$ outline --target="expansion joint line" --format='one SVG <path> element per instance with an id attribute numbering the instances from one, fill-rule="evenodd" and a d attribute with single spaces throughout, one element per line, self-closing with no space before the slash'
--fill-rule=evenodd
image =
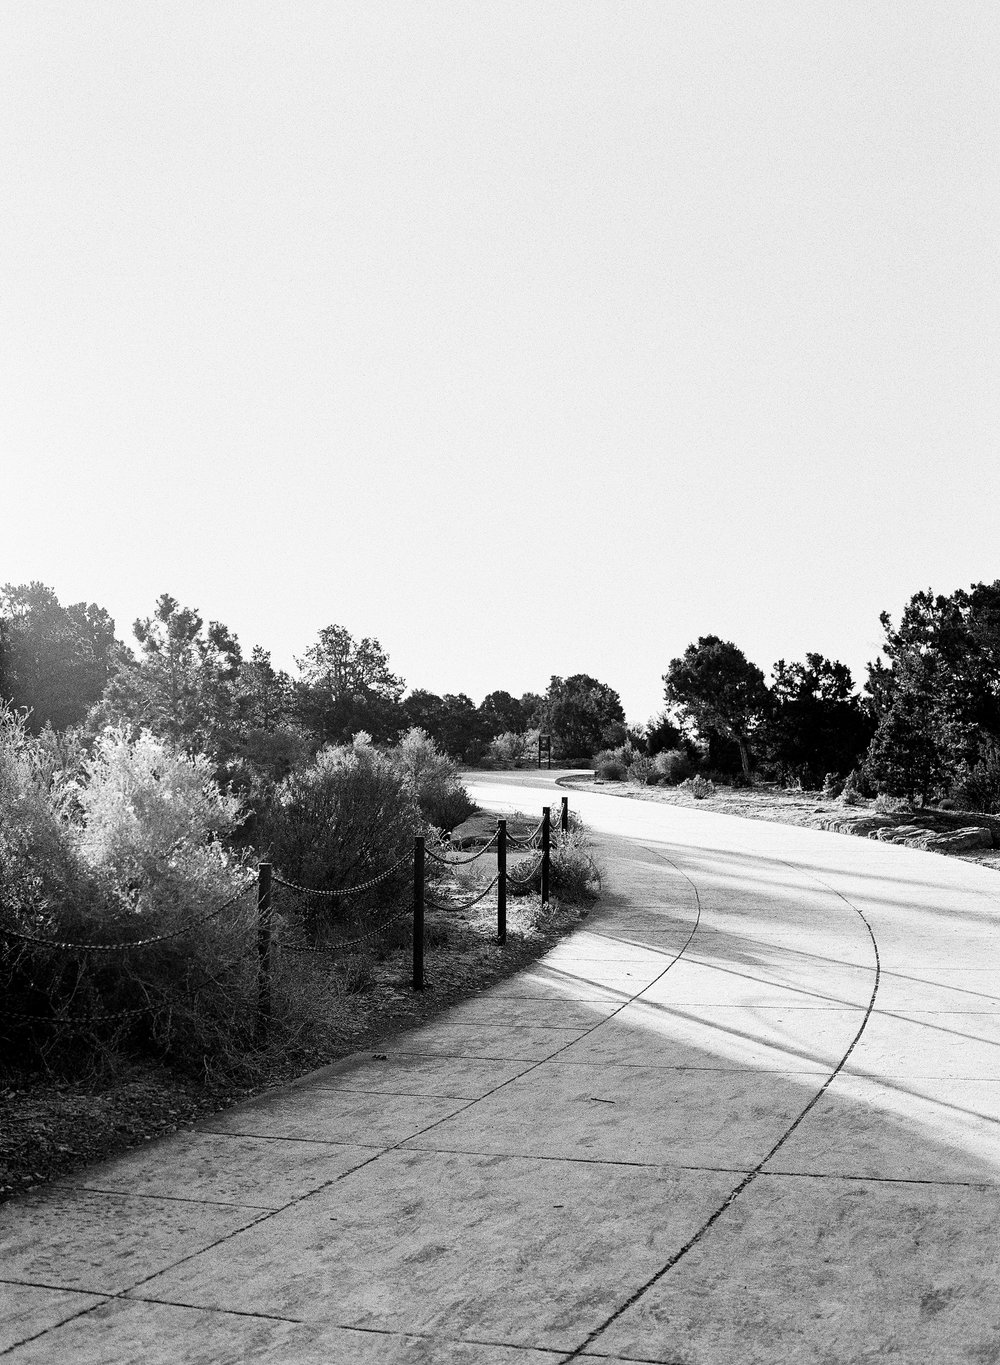
<path id="1" fill-rule="evenodd" d="M 881 978 L 881 965 L 878 945 L 871 925 L 864 913 L 841 893 L 813 875 L 811 879 L 844 902 L 862 921 L 870 939 L 874 956 L 874 980 L 870 999 L 858 1030 L 837 1065 L 785 1131 L 753 1169 L 746 1174 L 688 1241 L 658 1270 L 596 1328 L 571 1352 L 562 1358 L 561 1365 L 577 1360 L 599 1337 L 661 1280 L 696 1246 L 729 1208 L 758 1178 L 765 1167 L 784 1145 L 823 1096 L 844 1067 L 864 1033 L 874 1008 Z M 786 861 L 775 859 L 790 867 L 795 867 Z"/>
<path id="2" fill-rule="evenodd" d="M 552 1053 L 536 1061 L 524 1071 L 500 1083 L 482 1095 L 471 1100 L 461 1108 L 442 1118 L 434 1120 L 416 1133 L 411 1134 L 372 1156 L 363 1165 L 371 1164 L 385 1154 L 425 1136 L 439 1126 L 497 1094 L 501 1089 L 520 1081 L 536 1069 L 553 1061 L 581 1040 L 600 1028 L 641 997 L 644 992 L 660 981 L 681 958 L 690 946 L 700 926 L 701 914 L 700 897 L 695 883 L 667 857 L 659 851 L 641 846 L 646 851 L 669 865 L 687 882 L 693 891 L 696 910 L 694 921 L 687 938 L 679 950 L 656 977 L 639 991 L 628 997 L 610 1014 L 598 1020 L 590 1027 L 561 1046 Z"/>

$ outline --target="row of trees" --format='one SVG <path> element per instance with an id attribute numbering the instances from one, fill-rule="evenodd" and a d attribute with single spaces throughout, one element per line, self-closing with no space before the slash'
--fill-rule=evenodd
<path id="1" fill-rule="evenodd" d="M 95 734 L 108 724 L 124 722 L 162 736 L 189 752 L 209 754 L 221 776 L 237 786 L 260 776 L 278 780 L 324 744 L 345 742 L 361 730 L 384 744 L 418 726 L 459 762 L 476 763 L 498 737 L 541 729 L 553 734 L 555 758 L 585 758 L 602 748 L 629 742 L 651 754 L 687 744 L 715 771 L 749 776 L 755 771 L 816 786 L 826 774 L 856 771 L 858 782 L 895 795 L 925 798 L 950 792 L 983 805 L 993 784 L 1000 798 L 1000 580 L 943 596 L 921 591 L 910 599 L 897 626 L 883 613 L 884 644 L 860 695 L 845 664 L 811 652 L 801 662 L 776 661 L 769 686 L 761 670 L 732 642 L 705 635 L 671 662 L 664 678 L 666 711 L 642 731 L 628 731 L 618 692 L 587 674 L 551 678 L 545 694 L 493 691 L 478 706 L 464 693 L 440 696 L 419 688 L 408 693 L 376 638 L 355 639 L 341 626 L 328 625 L 297 661 L 297 677 L 275 668 L 267 651 L 257 647 L 246 657 L 232 631 L 164 593 L 151 616 L 134 622 L 135 651 L 116 640 L 112 617 L 95 603 L 62 607 L 52 590 L 39 583 L 5 587 L 0 595 L 0 698 L 29 711 L 32 729 L 83 726 Z"/>
<path id="2" fill-rule="evenodd" d="M 704 742 L 704 754 L 710 767 L 723 772 L 737 770 L 748 781 L 754 768 L 762 768 L 772 776 L 819 786 L 826 773 L 847 773 L 860 762 L 875 728 L 871 708 L 855 693 L 850 668 L 816 653 L 808 653 L 804 662 L 777 661 L 773 669 L 773 684 L 768 688 L 762 671 L 733 643 L 705 635 L 672 662 L 664 678 L 668 716 L 662 719 L 656 749 L 682 743 L 692 732 Z M 676 736 L 669 735 L 670 715 L 680 722 Z"/>
<path id="3" fill-rule="evenodd" d="M 702 637 L 671 663 L 664 679 L 668 713 L 661 725 L 676 721 L 715 747 L 723 769 L 738 755 L 740 771 L 748 778 L 754 766 L 816 786 L 827 773 L 854 774 L 859 787 L 912 799 L 952 796 L 958 804 L 987 811 L 1000 807 L 1000 580 L 939 596 L 924 590 L 912 596 L 896 626 L 888 613 L 882 613 L 883 657 L 870 664 L 863 695 L 856 694 L 848 667 L 811 652 L 803 663 L 776 662 L 771 686 L 736 645 L 713 636 Z"/>
<path id="4" fill-rule="evenodd" d="M 354 639 L 342 626 L 327 625 L 297 661 L 297 677 L 274 667 L 269 652 L 256 646 L 247 657 L 232 631 L 164 593 L 150 616 L 134 622 L 135 651 L 116 640 L 114 622 L 106 610 L 91 603 L 62 607 L 53 590 L 38 582 L 4 588 L 0 596 L 0 698 L 27 712 L 30 729 L 82 727 L 93 734 L 121 722 L 145 729 L 188 752 L 209 754 L 224 779 L 239 786 L 258 776 L 279 780 L 323 745 L 343 743 L 362 730 L 379 743 L 390 743 L 416 726 L 424 730 L 451 756 L 466 763 L 481 760 L 496 737 L 543 728 L 555 734 L 559 755 L 586 757 L 603 743 L 616 742 L 625 735 L 625 718 L 617 692 L 586 674 L 551 679 L 546 693 L 516 697 L 504 690 L 491 691 L 478 706 L 464 693 L 440 696 L 420 688 L 407 693 L 377 638 Z"/>

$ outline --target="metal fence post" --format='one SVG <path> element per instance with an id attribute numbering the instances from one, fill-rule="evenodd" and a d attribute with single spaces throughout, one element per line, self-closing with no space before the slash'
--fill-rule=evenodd
<path id="1" fill-rule="evenodd" d="M 543 905 L 547 904 L 549 899 L 550 845 L 550 829 L 551 815 L 550 806 L 543 807 L 541 838 L 541 900 Z"/>
<path id="2" fill-rule="evenodd" d="M 271 981 L 272 917 L 271 913 L 272 899 L 272 865 L 268 862 L 261 862 L 258 871 L 258 892 L 257 896 L 258 924 L 257 1018 L 256 1033 L 258 1044 L 266 1044 L 269 1036 L 272 1012 Z"/>
<path id="3" fill-rule="evenodd" d="M 497 822 L 498 827 L 497 848 L 497 873 L 498 879 L 497 890 L 498 942 L 502 945 L 506 943 L 507 847 L 507 819 L 499 818 Z"/>
<path id="4" fill-rule="evenodd" d="M 424 989 L 424 883 L 425 842 L 423 836 L 415 836 L 414 843 L 413 883 L 413 976 L 412 987 L 415 991 Z"/>
<path id="5" fill-rule="evenodd" d="M 568 796 L 563 796 L 561 800 L 561 812 L 560 821 L 561 829 L 564 833 L 569 831 L 569 813 Z"/>

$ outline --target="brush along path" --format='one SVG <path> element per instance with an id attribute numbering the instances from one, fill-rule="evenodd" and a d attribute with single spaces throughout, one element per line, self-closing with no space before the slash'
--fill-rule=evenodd
<path id="1" fill-rule="evenodd" d="M 488 897 L 470 912 L 454 909 L 490 876 L 489 857 L 471 866 L 445 870 L 432 881 L 432 896 L 449 908 L 426 910 L 426 989 L 416 994 L 411 987 L 411 947 L 405 924 L 394 941 L 360 954 L 296 954 L 290 965 L 295 1013 L 266 1049 L 235 1052 L 206 1072 L 194 1065 L 185 1070 L 117 1057 L 109 1068 L 99 1049 L 90 1058 L 82 1042 L 76 1075 L 19 1074 L 9 1057 L 0 1084 L 0 1201 L 33 1190 L 107 1156 L 189 1127 L 198 1119 L 365 1047 L 373 1050 L 388 1031 L 422 1022 L 534 960 L 581 918 L 580 906 L 556 906 L 542 915 L 536 899 L 511 899 L 508 909 L 508 941 L 502 949 L 496 943 L 496 902 Z M 496 816 L 477 813 L 456 830 L 458 846 L 478 847 L 496 830 Z M 533 820 L 511 826 L 515 834 L 530 832 Z"/>
<path id="2" fill-rule="evenodd" d="M 957 861 L 840 836 L 579 792 L 571 803 L 603 841 L 608 893 L 600 910 L 532 967 L 423 1027 L 203 1124 L 199 1129 L 93 1171 L 49 1195 L 7 1206 L 2 1251 L 14 1361 L 87 1361 L 472 1362 L 494 1365 L 575 1360 L 728 1362 L 988 1359 L 1000 1336 L 994 1227 L 1000 1212 L 998 1017 L 991 964 L 1000 945 L 994 874 Z M 531 808 L 560 794 L 539 776 L 472 778 L 481 805 Z"/>

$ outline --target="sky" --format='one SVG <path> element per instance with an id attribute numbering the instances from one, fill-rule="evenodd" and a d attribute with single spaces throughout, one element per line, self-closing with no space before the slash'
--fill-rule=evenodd
<path id="1" fill-rule="evenodd" d="M 291 666 L 328 623 L 379 639 L 407 685 L 442 692 L 544 691 L 551 674 L 590 673 L 615 688 L 635 723 L 658 712 L 668 663 L 702 634 L 734 640 L 761 668 L 817 650 L 863 674 L 883 638 L 878 618 L 926 587 L 942 593 L 1000 577 L 998 314 L 1000 9 L 990 0 L 752 0 L 384 0 L 154 4 L 5 0 L 0 13 L 0 582 L 43 581 L 65 602 L 95 601 L 113 613 L 122 639 L 165 591 Z"/>

